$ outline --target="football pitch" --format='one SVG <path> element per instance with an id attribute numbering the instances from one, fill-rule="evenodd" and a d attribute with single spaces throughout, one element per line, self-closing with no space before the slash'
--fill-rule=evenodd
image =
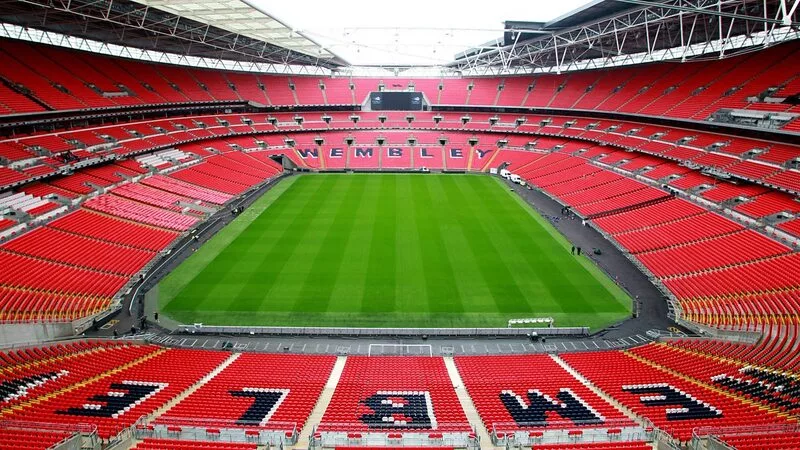
<path id="1" fill-rule="evenodd" d="M 571 256 L 569 243 L 546 221 L 498 179 L 483 175 L 415 174 L 313 174 L 289 177 L 281 181 L 159 283 L 157 293 L 160 312 L 179 322 L 213 325 L 392 327 L 504 327 L 511 318 L 554 317 L 556 326 L 589 326 L 595 330 L 625 318 L 630 312 L 630 298 L 584 256 Z"/>

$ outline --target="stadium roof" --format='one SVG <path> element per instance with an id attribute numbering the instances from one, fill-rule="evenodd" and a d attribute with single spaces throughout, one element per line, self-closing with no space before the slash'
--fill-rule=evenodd
<path id="1" fill-rule="evenodd" d="M 510 19 L 546 22 L 584 4 L 588 0 L 562 0 L 553 2 L 514 0 L 484 5 L 472 4 L 455 7 L 453 1 L 433 2 L 426 0 L 405 0 L 402 4 L 381 6 L 370 0 L 346 0 L 334 2 L 313 2 L 313 13 L 309 13 L 309 6 L 302 2 L 274 2 L 267 0 L 250 0 L 325 46 L 356 66 L 441 66 L 451 63 L 455 55 L 486 42 L 492 42 L 503 35 L 505 21 Z"/>
<path id="2" fill-rule="evenodd" d="M 459 55 L 450 67 L 466 73 L 487 75 L 582 70 L 669 60 L 683 60 L 706 56 L 721 58 L 738 52 L 787 40 L 800 38 L 799 0 L 595 0 L 568 14 L 543 24 L 517 24 L 494 47 L 482 46 Z"/>
<path id="3" fill-rule="evenodd" d="M 183 18 L 189 19 L 237 34 L 266 42 L 296 52 L 326 60 L 331 60 L 336 56 L 323 48 L 315 42 L 295 31 L 278 20 L 264 12 L 250 2 L 238 0 L 134 0 L 138 3 L 155 8 Z"/>
<path id="4" fill-rule="evenodd" d="M 425 74 L 493 75 L 580 70 L 667 60 L 684 60 L 706 55 L 721 57 L 746 49 L 800 37 L 798 0 L 590 0 L 563 0 L 538 4 L 505 2 L 479 8 L 473 6 L 453 7 L 452 3 L 409 0 L 401 5 L 381 5 L 367 0 L 316 3 L 251 0 L 0 0 L 0 35 L 156 61 L 238 70 L 309 74 L 392 74 L 421 75 L 422 68 L 434 70 Z M 506 19 L 526 19 L 535 21 L 502 21 Z"/>
<path id="5" fill-rule="evenodd" d="M 256 8 L 240 0 L 0 0 L 0 21 L 24 27 L 138 49 L 202 58 L 213 58 L 252 63 L 309 66 L 331 68 L 344 66 L 348 64 L 313 41 Z"/>

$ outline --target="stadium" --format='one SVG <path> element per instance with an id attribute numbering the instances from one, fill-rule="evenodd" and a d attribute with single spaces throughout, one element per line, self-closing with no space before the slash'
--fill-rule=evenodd
<path id="1" fill-rule="evenodd" d="M 267 2 L 258 0 L 7 0 L 0 2 L 0 449 L 113 450 L 395 449 L 746 450 L 800 447 L 800 0 L 573 0 L 482 5 Z"/>

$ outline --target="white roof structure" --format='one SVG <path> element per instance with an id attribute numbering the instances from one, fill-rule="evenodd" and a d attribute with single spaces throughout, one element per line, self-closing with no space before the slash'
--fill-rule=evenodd
<path id="1" fill-rule="evenodd" d="M 0 36 L 160 62 L 230 70 L 309 75 L 497 76 L 586 70 L 662 61 L 719 58 L 800 38 L 800 0 L 606 0 L 510 1 L 487 5 L 411 0 L 396 4 L 361 0 L 342 0 L 335 2 L 274 2 L 267 0 L 17 0 L 0 2 Z"/>
<path id="2" fill-rule="evenodd" d="M 270 0 L 248 0 L 253 5 L 280 19 L 305 35 L 310 37 L 355 66 L 442 66 L 451 63 L 457 54 L 502 37 L 506 20 L 518 20 L 547 22 L 586 4 L 591 0 L 565 0 L 551 1 L 509 0 L 483 5 L 466 2 L 418 0 L 406 0 L 401 3 L 377 3 L 372 0 L 341 0 L 334 2 L 307 2 L 295 1 L 277 2 Z"/>
<path id="3" fill-rule="evenodd" d="M 134 0 L 138 3 L 155 8 L 160 10 L 238 34 L 262 41 L 313 57 L 324 59 L 331 59 L 335 56 L 312 40 L 293 30 L 273 17 L 265 13 L 250 3 L 240 0 Z"/>

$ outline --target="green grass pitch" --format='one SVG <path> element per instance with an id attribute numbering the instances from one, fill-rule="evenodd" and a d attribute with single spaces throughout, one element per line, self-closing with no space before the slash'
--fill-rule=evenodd
<path id="1" fill-rule="evenodd" d="M 591 326 L 594 330 L 624 318 L 630 311 L 630 298 L 587 259 L 570 255 L 570 244 L 545 220 L 497 179 L 481 175 L 389 174 L 316 174 L 291 177 L 282 181 L 165 278 L 158 286 L 159 309 L 177 322 L 234 325 L 390 327 L 505 327 L 508 319 L 552 316 L 558 326 Z"/>

